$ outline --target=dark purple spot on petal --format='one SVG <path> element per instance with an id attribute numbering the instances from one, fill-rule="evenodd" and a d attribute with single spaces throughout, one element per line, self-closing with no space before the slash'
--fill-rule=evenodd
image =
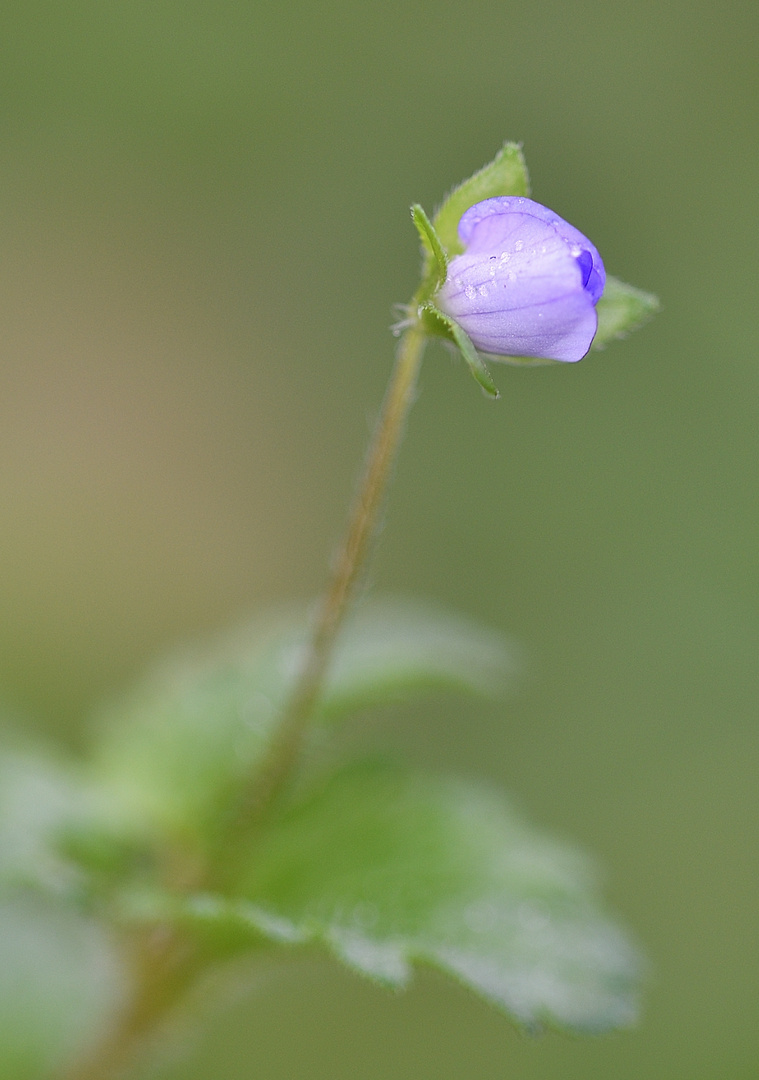
<path id="1" fill-rule="evenodd" d="M 580 269 L 582 276 L 582 282 L 583 288 L 587 287 L 593 267 L 593 258 L 591 253 L 587 250 L 583 250 L 580 255 L 576 257 L 576 261 Z"/>
<path id="2" fill-rule="evenodd" d="M 594 267 L 591 273 L 588 281 L 585 287 L 585 291 L 589 294 L 594 304 L 596 304 L 603 293 L 606 279 L 599 274 L 596 264 L 594 262 Z"/>

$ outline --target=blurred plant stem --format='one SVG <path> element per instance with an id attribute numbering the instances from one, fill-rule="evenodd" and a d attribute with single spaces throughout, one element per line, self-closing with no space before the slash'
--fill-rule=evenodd
<path id="1" fill-rule="evenodd" d="M 214 861 L 192 884 L 222 889 L 240 849 L 249 843 L 267 809 L 282 790 L 294 769 L 330 665 L 336 641 L 372 548 L 389 480 L 403 436 L 406 419 L 414 399 L 426 338 L 422 325 L 416 318 L 403 334 L 383 405 L 368 451 L 362 478 L 348 520 L 344 539 L 336 554 L 328 586 L 319 606 L 300 669 L 266 761 L 253 775 L 240 803 L 240 811 Z M 66 1080 L 115 1080 L 126 1073 L 140 1046 L 152 1033 L 194 977 L 202 961 L 193 943 L 180 937 L 170 926 L 157 926 L 125 943 L 134 978 L 131 995 L 113 1028 L 88 1059 L 66 1074 Z"/>
<path id="2" fill-rule="evenodd" d="M 291 696 L 282 716 L 266 760 L 254 776 L 242 802 L 238 830 L 245 834 L 255 826 L 286 783 L 302 748 L 307 728 L 316 706 L 330 665 L 335 644 L 371 551 L 392 470 L 402 439 L 409 410 L 414 400 L 427 335 L 418 319 L 414 319 L 401 338 L 394 367 L 379 418 L 369 446 L 362 478 L 350 513 L 344 538 L 333 561 L 331 578 L 318 608 L 311 635 Z"/>
<path id="3" fill-rule="evenodd" d="M 129 996 L 111 1028 L 90 1054 L 65 1073 L 65 1080 L 113 1080 L 128 1075 L 140 1050 L 191 983 L 199 967 L 198 952 L 193 941 L 183 939 L 170 926 L 157 926 L 145 931 L 140 931 L 124 946 L 131 966 L 132 984 L 126 989 Z"/>

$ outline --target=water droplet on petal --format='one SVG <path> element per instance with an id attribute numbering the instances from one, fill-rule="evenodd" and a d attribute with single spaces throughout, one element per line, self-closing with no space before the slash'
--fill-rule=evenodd
<path id="1" fill-rule="evenodd" d="M 577 265 L 579 266 L 582 276 L 582 283 L 584 289 L 587 285 L 593 268 L 593 259 L 590 251 L 582 251 L 576 258 Z"/>

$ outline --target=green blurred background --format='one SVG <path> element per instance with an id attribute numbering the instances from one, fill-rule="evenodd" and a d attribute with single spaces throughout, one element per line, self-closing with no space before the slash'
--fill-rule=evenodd
<path id="1" fill-rule="evenodd" d="M 162 1067 L 162 1078 L 361 1080 L 523 1080 L 742 1079 L 759 1075 L 759 941 L 757 911 L 759 565 L 757 284 L 759 8 L 754 0 L 642 0 L 497 2 L 160 0 L 10 1 L 0 12 L 0 691 L 23 724 L 80 744 L 92 704 L 133 677 L 157 650 L 235 621 L 258 606 L 317 593 L 392 360 L 391 304 L 409 298 L 417 271 L 417 241 L 407 213 L 413 199 L 431 209 L 449 187 L 490 158 L 505 138 L 523 140 L 536 196 L 592 236 L 612 273 L 662 296 L 664 311 L 647 329 L 576 366 L 496 371 L 503 399 L 493 406 L 441 348 L 430 349 L 373 578 L 373 589 L 428 596 L 514 634 L 527 650 L 528 671 L 505 708 L 447 702 L 383 715 L 357 737 L 429 765 L 504 783 L 535 821 L 599 854 L 614 907 L 634 929 L 653 962 L 645 1016 L 637 1032 L 601 1039 L 523 1038 L 499 1015 L 441 977 L 423 974 L 409 994 L 396 997 L 312 959 L 238 980 L 182 1063 Z"/>

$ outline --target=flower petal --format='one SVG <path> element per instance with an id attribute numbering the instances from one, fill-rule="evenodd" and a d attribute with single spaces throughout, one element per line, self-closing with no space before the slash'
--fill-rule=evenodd
<path id="1" fill-rule="evenodd" d="M 593 245 L 581 248 L 557 230 L 553 222 L 532 213 L 530 200 L 499 198 L 479 203 L 464 215 L 459 227 L 462 240 L 467 237 L 467 252 L 451 260 L 448 277 L 438 296 L 439 306 L 463 327 L 478 349 L 491 354 L 538 357 L 571 362 L 581 359 L 589 349 L 598 324 L 592 294 L 584 283 L 592 280 L 596 262 L 588 263 L 587 251 L 593 261 Z M 506 212 L 496 204 L 509 204 Z"/>
<path id="2" fill-rule="evenodd" d="M 603 262 L 597 249 L 581 232 L 550 209 L 528 198 L 503 196 L 485 200 L 473 206 L 462 215 L 458 228 L 459 236 L 468 251 L 480 243 L 478 236 L 480 223 L 489 217 L 509 216 L 515 212 L 531 216 L 550 225 L 567 244 L 578 249 L 575 256 L 587 251 L 592 259 L 592 268 L 585 286 L 591 294 L 594 304 L 598 301 L 604 289 L 606 276 Z"/>

